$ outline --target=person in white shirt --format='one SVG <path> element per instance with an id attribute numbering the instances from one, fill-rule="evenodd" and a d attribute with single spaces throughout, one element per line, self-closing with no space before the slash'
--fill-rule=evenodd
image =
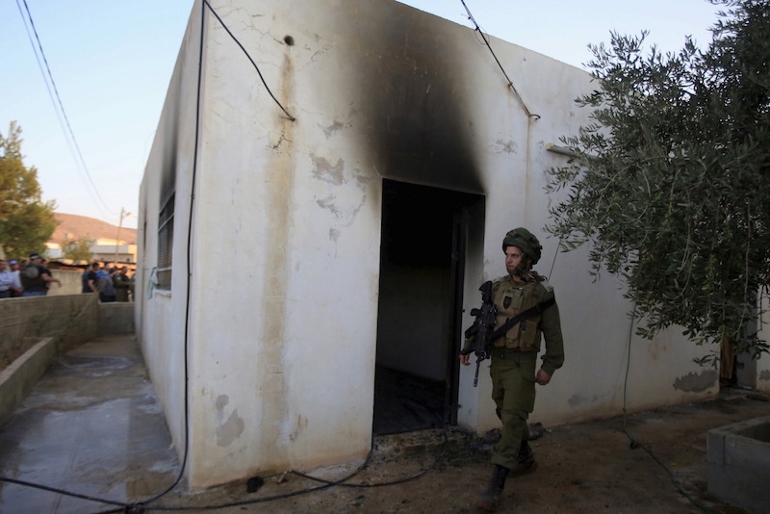
<path id="1" fill-rule="evenodd" d="M 21 294 L 22 288 L 18 274 L 7 268 L 6 261 L 0 258 L 0 299 L 5 298 L 9 298 L 12 296 L 17 296 Z"/>

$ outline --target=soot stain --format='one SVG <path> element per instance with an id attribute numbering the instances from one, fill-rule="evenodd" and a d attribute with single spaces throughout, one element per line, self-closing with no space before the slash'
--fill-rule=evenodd
<path id="1" fill-rule="evenodd" d="M 463 64 L 454 48 L 454 42 L 441 39 L 432 25 L 438 21 L 409 16 L 392 23 L 380 23 L 377 29 L 362 35 L 361 47 L 364 54 L 361 60 L 359 85 L 361 98 L 358 104 L 366 120 L 365 137 L 378 162 L 377 167 L 383 177 L 477 192 L 482 192 L 480 173 L 475 162 L 469 104 L 470 92 L 463 82 Z"/>

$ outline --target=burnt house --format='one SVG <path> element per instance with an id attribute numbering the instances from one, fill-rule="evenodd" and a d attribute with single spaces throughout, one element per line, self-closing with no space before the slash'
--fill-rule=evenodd
<path id="1" fill-rule="evenodd" d="M 541 238 L 545 250 L 538 268 L 555 286 L 562 316 L 567 362 L 547 388 L 540 389 L 534 418 L 550 425 L 614 415 L 622 410 L 625 366 L 631 351 L 628 403 L 631 410 L 708 398 L 718 391 L 718 375 L 691 362 L 699 352 L 674 330 L 653 341 L 629 340 L 629 319 L 621 285 L 610 278 L 593 282 L 584 251 L 558 253 L 558 243 L 542 233 L 551 199 L 543 193 L 547 169 L 567 159 L 550 146 L 589 120 L 573 100 L 594 87 L 587 72 L 493 37 L 489 40 L 510 82 L 476 31 L 390 0 L 212 0 L 194 5 L 141 185 L 136 319 L 137 335 L 179 453 L 187 451 L 187 477 L 191 487 L 208 486 L 253 475 L 354 461 L 368 454 L 373 434 L 419 429 L 450 422 L 481 432 L 497 426 L 485 364 L 477 388 L 472 387 L 474 367 L 460 369 L 456 357 L 472 308 L 480 303 L 479 284 L 506 272 L 500 242 L 508 229 L 526 225 Z M 397 409 L 410 401 L 418 415 Z"/>

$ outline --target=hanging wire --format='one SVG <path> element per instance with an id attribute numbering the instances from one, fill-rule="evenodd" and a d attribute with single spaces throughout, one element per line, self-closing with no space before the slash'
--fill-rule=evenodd
<path id="1" fill-rule="evenodd" d="M 678 492 L 694 505 L 702 511 L 708 514 L 718 514 L 700 502 L 687 492 L 677 480 L 669 466 L 668 466 L 653 452 L 649 446 L 645 445 L 632 434 L 628 431 L 627 424 L 627 400 L 628 380 L 630 371 L 631 359 L 631 345 L 633 334 L 633 329 L 636 317 L 636 302 L 634 302 L 631 312 L 627 343 L 627 358 L 623 390 L 622 425 L 622 429 L 628 438 L 632 449 L 642 449 L 657 463 L 665 470 Z"/>
<path id="2" fill-rule="evenodd" d="M 44 72 L 44 81 L 49 94 L 56 110 L 60 125 L 62 124 L 62 117 L 66 125 L 65 137 L 72 153 L 74 145 L 76 155 L 74 155 L 77 167 L 83 170 L 97 198 L 106 211 L 112 214 L 117 214 L 106 203 L 101 196 L 98 189 L 91 176 L 73 131 L 61 99 L 41 42 L 26 0 L 22 0 L 27 14 L 26 18 L 18 0 L 16 0 L 17 5 L 32 45 L 37 60 L 42 74 L 42 67 L 40 63 L 40 57 L 42 57 L 47 75 L 48 81 Z M 32 29 L 37 45 L 33 42 L 27 26 L 27 20 L 29 21 L 29 25 Z M 53 87 L 54 95 L 50 94 Z M 53 96 L 55 96 L 55 102 Z"/>
<path id="3" fill-rule="evenodd" d="M 488 39 L 471 13 L 464 0 L 461 0 L 470 20 L 474 25 L 476 30 L 481 36 L 503 74 L 515 96 L 523 108 L 528 117 L 536 119 L 541 119 L 540 115 L 531 112 L 528 108 L 509 77 L 493 50 Z"/>
<path id="4" fill-rule="evenodd" d="M 257 72 L 269 95 L 287 116 L 292 121 L 296 121 L 296 118 L 289 113 L 273 94 L 265 80 L 259 68 L 248 52 L 226 25 L 207 0 L 202 0 L 205 5 L 219 22 L 224 29 L 233 40 L 241 49 L 252 64 Z"/>

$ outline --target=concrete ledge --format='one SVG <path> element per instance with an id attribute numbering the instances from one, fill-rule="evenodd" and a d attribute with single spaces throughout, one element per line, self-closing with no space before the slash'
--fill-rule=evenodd
<path id="1" fill-rule="evenodd" d="M 727 502 L 758 514 L 770 514 L 770 490 L 767 486 L 767 479 L 770 475 L 770 415 L 710 430 L 707 435 L 708 492 Z"/>
<path id="2" fill-rule="evenodd" d="M 21 404 L 33 387 L 43 375 L 55 358 L 56 352 L 56 346 L 52 337 L 47 337 L 42 339 L 23 354 L 0 373 L 0 426 L 6 423 L 13 414 L 16 408 Z"/>

